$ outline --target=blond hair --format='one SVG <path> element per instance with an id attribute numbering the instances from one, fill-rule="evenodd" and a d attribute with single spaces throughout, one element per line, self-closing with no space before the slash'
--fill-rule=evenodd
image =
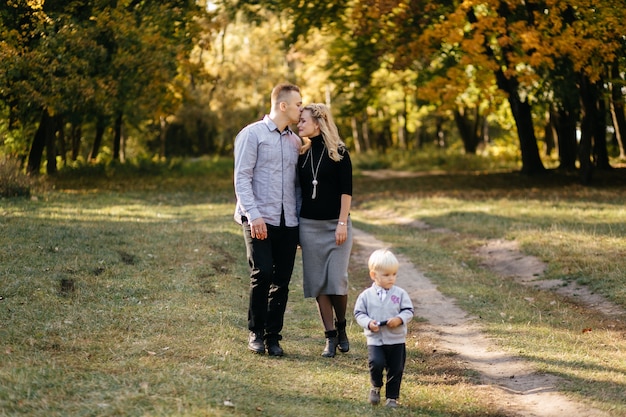
<path id="1" fill-rule="evenodd" d="M 373 252 L 370 256 L 368 262 L 368 267 L 370 271 L 384 272 L 391 271 L 397 271 L 399 266 L 399 262 L 393 253 L 387 249 L 380 249 Z"/>
<path id="2" fill-rule="evenodd" d="M 319 103 L 312 103 L 303 107 L 302 111 L 308 110 L 319 126 L 325 145 L 328 150 L 328 154 L 331 159 L 336 162 L 340 161 L 343 157 L 339 152 L 339 148 L 344 148 L 345 144 L 341 139 L 339 135 L 338 130 L 333 120 L 330 110 L 325 104 Z M 307 138 L 303 138 L 303 145 L 301 149 L 301 154 L 304 154 L 311 146 L 311 141 Z"/>

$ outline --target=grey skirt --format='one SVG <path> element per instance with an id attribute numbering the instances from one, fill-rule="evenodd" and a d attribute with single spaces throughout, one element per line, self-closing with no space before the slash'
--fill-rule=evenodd
<path id="1" fill-rule="evenodd" d="M 316 220 L 301 218 L 299 229 L 303 263 L 303 287 L 304 297 L 311 298 L 322 294 L 327 295 L 348 295 L 348 265 L 353 242 L 352 237 L 352 222 L 348 219 L 347 231 L 348 235 L 346 241 L 341 245 L 337 245 L 335 241 L 335 232 L 338 220 Z"/>

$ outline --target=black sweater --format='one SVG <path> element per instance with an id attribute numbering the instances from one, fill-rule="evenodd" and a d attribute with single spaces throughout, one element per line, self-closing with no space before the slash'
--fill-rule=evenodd
<path id="1" fill-rule="evenodd" d="M 300 216 L 304 218 L 318 220 L 327 220 L 338 219 L 340 212 L 342 194 L 352 195 L 352 168 L 349 153 L 345 147 L 340 147 L 338 151 L 344 157 L 337 163 L 330 158 L 324 144 L 322 135 L 311 138 L 312 144 L 309 150 L 299 157 L 298 170 L 302 193 L 302 204 Z M 316 198 L 312 199 L 314 176 L 312 170 L 317 173 L 316 178 L 318 182 L 316 189 Z"/>

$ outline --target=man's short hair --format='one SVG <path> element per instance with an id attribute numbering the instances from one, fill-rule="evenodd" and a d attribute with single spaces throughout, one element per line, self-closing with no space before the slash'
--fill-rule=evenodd
<path id="1" fill-rule="evenodd" d="M 288 94 L 293 91 L 300 93 L 299 87 L 293 84 L 289 83 L 280 83 L 273 88 L 271 95 L 271 102 L 273 106 L 285 100 Z"/>

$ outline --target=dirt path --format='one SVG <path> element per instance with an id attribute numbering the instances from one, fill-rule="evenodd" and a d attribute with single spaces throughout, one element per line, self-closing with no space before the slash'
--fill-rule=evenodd
<path id="1" fill-rule="evenodd" d="M 503 352 L 481 332 L 480 326 L 464 311 L 457 307 L 454 300 L 445 296 L 438 291 L 435 285 L 402 256 L 398 256 L 400 263 L 400 270 L 398 276 L 398 285 L 409 291 L 416 308 L 416 315 L 427 320 L 422 329 L 434 342 L 438 351 L 454 352 L 466 367 L 479 372 L 484 388 L 492 392 L 496 406 L 508 415 L 526 417 L 607 417 L 610 415 L 598 409 L 592 409 L 561 394 L 555 388 L 559 381 L 558 377 L 536 372 L 529 363 Z M 541 262 L 521 256 L 515 247 L 496 242 L 483 248 L 485 265 L 495 269 L 500 268 L 499 273 L 515 277 L 531 285 L 540 285 L 537 278 L 543 271 Z M 390 245 L 380 241 L 365 232 L 354 229 L 356 255 L 365 259 L 373 250 Z M 612 306 L 604 304 L 603 300 L 594 300 L 595 304 L 616 313 Z M 413 227 L 429 228 L 426 224 L 411 221 Z"/>
<path id="2" fill-rule="evenodd" d="M 500 275 L 511 278 L 522 285 L 531 286 L 539 289 L 553 291 L 560 295 L 577 301 L 587 308 L 596 310 L 609 317 L 618 317 L 626 314 L 623 309 L 601 296 L 590 291 L 588 287 L 561 280 L 546 280 L 542 278 L 546 265 L 535 257 L 523 255 L 520 251 L 517 242 L 495 239 L 490 241 L 479 250 L 478 254 L 482 257 L 484 265 Z"/>

